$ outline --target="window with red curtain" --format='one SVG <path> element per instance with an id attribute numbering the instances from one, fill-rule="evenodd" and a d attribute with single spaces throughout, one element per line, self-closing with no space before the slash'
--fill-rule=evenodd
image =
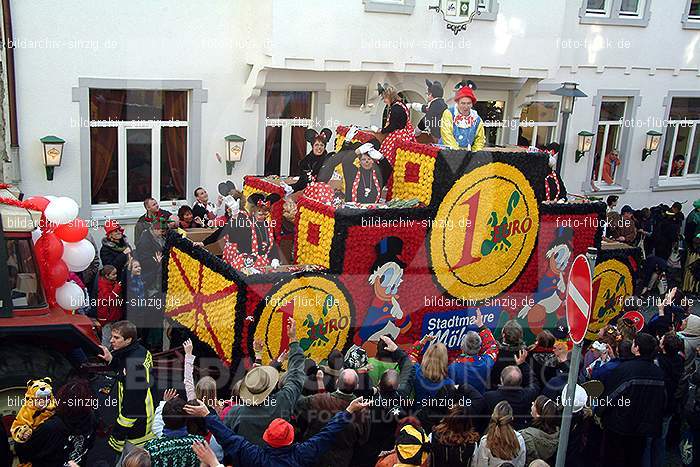
<path id="1" fill-rule="evenodd" d="M 169 122 L 188 122 L 188 91 L 90 89 L 90 99 L 91 187 L 93 204 L 119 203 L 119 131 L 126 131 L 123 141 L 128 145 L 120 153 L 127 155 L 124 164 L 127 179 L 125 199 L 129 202 L 142 201 L 145 196 L 150 196 L 159 186 L 161 200 L 185 199 L 187 166 L 187 125 Z M 152 180 L 150 168 L 155 161 L 151 160 L 151 146 L 155 140 L 153 131 L 160 131 L 160 147 L 155 149 L 160 156 L 160 177 Z M 138 129 L 125 129 L 123 124 L 134 121 L 154 123 Z M 141 140 L 149 140 L 148 144 L 137 142 Z"/>

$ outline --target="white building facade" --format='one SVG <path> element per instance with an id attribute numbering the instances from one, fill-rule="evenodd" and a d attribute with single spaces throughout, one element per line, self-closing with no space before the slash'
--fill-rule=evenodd
<path id="1" fill-rule="evenodd" d="M 6 182 L 18 182 L 24 193 L 63 195 L 78 199 L 84 219 L 116 218 L 128 225 L 143 213 L 142 198 L 153 194 L 167 210 L 193 201 L 193 190 L 200 185 L 215 193 L 218 182 L 230 178 L 240 187 L 244 174 L 295 173 L 297 161 L 309 150 L 302 136 L 306 126 L 335 128 L 338 124 L 380 125 L 383 105 L 376 95 L 377 82 L 393 84 L 409 101 L 425 102 L 425 79 L 442 81 L 449 106 L 454 85 L 466 77 L 478 84 L 479 111 L 486 114 L 489 144 L 544 144 L 559 140 L 562 123 L 559 97 L 549 93 L 565 82 L 575 82 L 588 97 L 577 99 L 568 126 L 561 173 L 570 193 L 620 195 L 620 203 L 638 207 L 700 198 L 700 0 L 350 0 L 342 3 L 328 0 L 213 0 L 206 2 L 151 0 L 147 2 L 34 0 L 11 2 L 18 120 L 19 151 L 5 171 Z M 40 137 L 54 135 L 66 140 L 61 167 L 55 168 L 54 181 L 46 181 Z M 434 7 L 479 9 L 466 29 L 455 34 Z M 227 177 L 225 137 L 233 133 L 246 138 L 242 160 Z M 576 164 L 577 133 L 584 130 L 595 134 L 591 150 Z M 658 150 L 642 162 L 642 152 L 649 129 L 663 133 Z M 615 149 L 619 152 L 619 163 L 606 157 Z M 671 163 L 678 156 L 685 158 L 684 167 Z"/>

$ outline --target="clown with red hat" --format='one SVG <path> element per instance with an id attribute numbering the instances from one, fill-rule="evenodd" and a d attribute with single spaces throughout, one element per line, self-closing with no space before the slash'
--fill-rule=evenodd
<path id="1" fill-rule="evenodd" d="M 472 81 L 464 80 L 456 85 L 455 104 L 444 111 L 440 122 L 441 132 L 441 144 L 454 149 L 464 149 L 476 152 L 483 149 L 485 142 L 485 135 L 483 122 L 473 106 L 478 101 L 473 91 L 477 87 Z"/>

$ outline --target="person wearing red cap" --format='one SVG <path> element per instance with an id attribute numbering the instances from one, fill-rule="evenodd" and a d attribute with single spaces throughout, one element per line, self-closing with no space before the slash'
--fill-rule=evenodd
<path id="1" fill-rule="evenodd" d="M 476 87 L 472 81 L 464 80 L 457 85 L 454 100 L 455 104 L 444 111 L 440 122 L 441 132 L 441 144 L 453 149 L 465 149 L 474 152 L 482 150 L 485 144 L 485 135 L 483 122 L 473 106 L 478 101 L 473 91 Z"/>
<path id="2" fill-rule="evenodd" d="M 337 435 L 352 421 L 353 415 L 368 406 L 370 402 L 363 402 L 362 398 L 357 398 L 350 403 L 346 409 L 339 412 L 332 418 L 328 422 L 320 432 L 303 443 L 294 443 L 294 427 L 284 419 L 278 418 L 272 420 L 262 436 L 266 446 L 259 446 L 252 443 L 242 436 L 235 434 L 221 422 L 216 413 L 212 412 L 202 403 L 196 406 L 185 406 L 185 411 L 192 416 L 205 417 L 206 426 L 222 447 L 225 454 L 233 459 L 235 465 L 254 467 L 273 467 L 310 466 L 317 465 L 316 460 L 333 446 Z"/>
<path id="3" fill-rule="evenodd" d="M 117 270 L 117 275 L 121 281 L 125 278 L 125 268 L 131 255 L 132 249 L 127 240 L 124 234 L 124 230 L 116 220 L 110 219 L 105 222 L 104 226 L 105 236 L 102 240 L 102 245 L 100 249 L 100 256 L 103 266 L 108 265 L 114 266 Z"/>

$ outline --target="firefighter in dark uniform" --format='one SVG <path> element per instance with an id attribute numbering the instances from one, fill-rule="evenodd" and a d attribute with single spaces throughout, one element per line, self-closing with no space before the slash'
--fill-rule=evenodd
<path id="1" fill-rule="evenodd" d="M 116 381 L 118 408 L 117 419 L 108 442 L 111 448 L 118 453 L 122 452 L 126 442 L 139 446 L 143 446 L 148 441 L 156 437 L 152 431 L 152 424 L 154 416 L 153 379 L 152 371 L 153 363 L 151 353 L 137 342 L 137 329 L 130 321 L 119 321 L 112 325 L 110 342 L 112 350 L 102 347 L 103 353 L 101 357 L 108 362 L 110 368 L 116 372 Z"/>

